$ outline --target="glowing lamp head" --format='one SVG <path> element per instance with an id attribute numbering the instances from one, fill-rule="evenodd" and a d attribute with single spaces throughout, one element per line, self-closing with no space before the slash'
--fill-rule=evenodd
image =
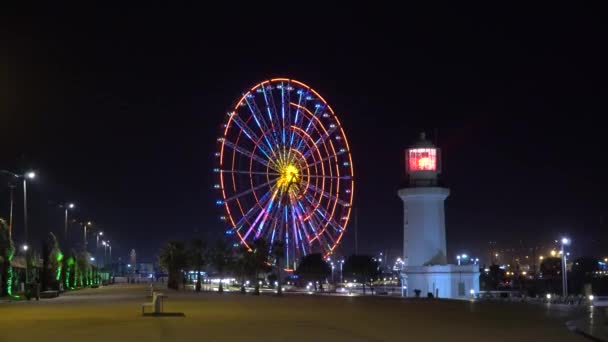
<path id="1" fill-rule="evenodd" d="M 25 175 L 26 178 L 30 179 L 34 179 L 36 176 L 35 172 L 31 171 L 29 173 L 28 171 Z"/>
<path id="2" fill-rule="evenodd" d="M 408 149 L 406 151 L 406 171 L 410 178 L 410 184 L 421 186 L 427 185 L 432 186 L 437 183 L 437 176 L 440 172 L 440 151 L 431 142 L 426 140 L 426 135 L 422 133 L 418 142 Z"/>
<path id="3" fill-rule="evenodd" d="M 565 237 L 561 239 L 561 243 L 564 245 L 569 245 L 570 243 L 570 239 L 569 239 Z"/>
<path id="4" fill-rule="evenodd" d="M 68 203 L 68 208 L 71 209 L 73 209 L 75 207 L 74 203 L 70 203 L 69 205 Z"/>

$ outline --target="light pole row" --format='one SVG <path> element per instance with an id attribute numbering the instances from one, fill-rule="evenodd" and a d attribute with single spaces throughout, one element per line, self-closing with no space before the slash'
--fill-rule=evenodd
<path id="1" fill-rule="evenodd" d="M 28 180 L 33 180 L 36 176 L 36 172 L 30 171 L 20 174 L 8 170 L 0 169 L 0 173 L 5 174 L 17 180 L 22 180 L 23 188 L 23 230 L 24 238 L 21 248 L 26 254 L 29 248 L 28 241 L 28 231 L 27 188 Z M 69 202 L 58 205 L 64 209 L 64 241 L 66 247 L 68 243 L 69 211 L 76 207 L 74 203 Z M 9 225 L 9 237 L 12 238 L 13 227 L 14 195 L 14 190 L 16 186 L 13 182 L 9 182 L 10 194 Z M 92 226 L 92 221 L 82 222 L 83 228 L 83 247 L 86 252 L 87 249 L 87 229 Z M 109 249 L 110 262 L 111 260 L 111 246 L 108 239 L 104 241 L 101 241 L 104 248 L 104 265 L 106 262 L 107 250 Z M 98 232 L 96 238 L 96 249 L 99 249 L 99 237 L 103 236 L 103 232 Z M 26 283 L 28 282 L 27 261 L 26 263 Z"/>

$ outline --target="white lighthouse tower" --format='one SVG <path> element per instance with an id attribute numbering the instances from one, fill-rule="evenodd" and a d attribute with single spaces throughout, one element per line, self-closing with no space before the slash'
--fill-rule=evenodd
<path id="1" fill-rule="evenodd" d="M 406 283 L 408 296 L 416 296 L 417 292 L 423 297 L 430 293 L 435 297 L 448 298 L 469 297 L 479 292 L 479 272 L 478 265 L 453 265 L 447 264 L 447 258 L 444 202 L 450 193 L 449 189 L 438 186 L 438 176 L 441 171 L 440 150 L 427 140 L 423 132 L 418 142 L 406 150 L 406 170 L 409 180 L 408 186 L 399 190 L 398 194 L 404 204 L 404 279 Z"/>

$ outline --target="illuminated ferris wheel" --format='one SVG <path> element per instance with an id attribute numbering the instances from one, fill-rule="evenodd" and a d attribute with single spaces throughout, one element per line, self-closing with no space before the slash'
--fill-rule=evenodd
<path id="1" fill-rule="evenodd" d="M 281 240 L 285 247 L 285 265 L 291 270 L 305 254 L 314 253 L 331 254 L 340 242 L 348 224 L 353 197 L 353 167 L 348 142 L 338 118 L 327 102 L 312 88 L 295 80 L 278 78 L 259 83 L 244 93 L 228 116 L 223 129 L 223 136 L 218 138 L 219 150 L 216 155 L 219 159 L 219 167 L 213 170 L 218 173 L 219 183 L 215 185 L 222 195 L 217 204 L 224 207 L 226 215 L 221 217 L 229 224 L 228 234 L 234 234 L 247 248 L 256 239 L 264 239 L 272 245 Z"/>

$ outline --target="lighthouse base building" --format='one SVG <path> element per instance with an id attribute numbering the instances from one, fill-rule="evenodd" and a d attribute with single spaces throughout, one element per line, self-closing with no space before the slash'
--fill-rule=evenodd
<path id="1" fill-rule="evenodd" d="M 402 274 L 402 278 L 404 285 L 404 295 L 411 297 L 419 296 L 426 297 L 431 293 L 433 297 L 446 298 L 470 298 L 479 292 L 479 265 L 472 264 L 462 265 L 447 264 L 444 201 L 449 195 L 449 189 L 438 186 L 438 175 L 440 171 L 440 160 L 439 149 L 425 139 L 422 133 L 420 141 L 406 151 L 406 171 L 409 177 L 409 185 L 397 192 L 404 204 L 404 268 Z"/>

